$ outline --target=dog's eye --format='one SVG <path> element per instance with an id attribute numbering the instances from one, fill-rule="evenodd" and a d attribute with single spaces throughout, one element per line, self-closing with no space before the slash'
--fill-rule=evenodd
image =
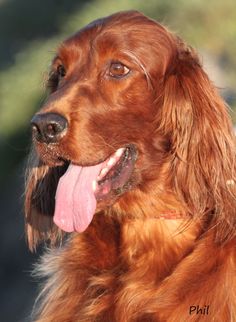
<path id="1" fill-rule="evenodd" d="M 66 73 L 65 67 L 61 64 L 59 65 L 49 73 L 49 77 L 47 83 L 47 88 L 52 92 L 56 91 L 59 85 L 61 79 L 65 77 Z"/>
<path id="2" fill-rule="evenodd" d="M 62 65 L 58 65 L 57 69 L 57 73 L 60 78 L 62 78 L 66 75 L 66 71 L 64 66 Z"/>
<path id="3" fill-rule="evenodd" d="M 115 78 L 120 78 L 127 75 L 128 74 L 130 70 L 124 65 L 122 63 L 118 63 L 118 62 L 116 63 L 112 63 L 110 66 L 109 71 L 109 75 Z"/>

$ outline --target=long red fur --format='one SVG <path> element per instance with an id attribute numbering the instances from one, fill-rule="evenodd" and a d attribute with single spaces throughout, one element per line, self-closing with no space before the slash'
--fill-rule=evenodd
<path id="1" fill-rule="evenodd" d="M 51 147 L 35 142 L 36 151 L 32 152 L 26 184 L 26 230 L 30 249 L 34 249 L 41 240 L 51 240 L 51 248 L 45 255 L 35 271 L 46 280 L 36 304 L 33 321 L 42 322 L 129 322 L 236 321 L 236 243 L 235 138 L 226 105 L 202 68 L 196 52 L 163 26 L 135 11 L 117 13 L 109 17 L 95 21 L 67 40 L 61 45 L 52 64 L 53 71 L 61 64 L 69 71 L 65 78 L 51 84 L 51 92 L 40 113 L 54 112 L 62 114 L 69 121 L 69 131 L 58 144 Z M 105 159 L 119 148 L 130 143 L 134 143 L 138 150 L 138 156 L 132 178 L 132 189 L 107 204 L 99 205 L 92 222 L 84 234 L 73 233 L 62 245 L 52 246 L 63 237 L 63 233 L 53 224 L 54 198 L 58 180 L 65 170 L 63 165 L 55 163 L 57 156 L 82 165 L 93 165 Z M 116 81 L 106 78 L 105 68 L 110 60 L 121 61 L 132 70 L 126 78 Z M 209 307 L 208 314 L 190 314 L 190 306 Z M 176 214 L 176 219 L 159 219 L 163 215 Z"/>

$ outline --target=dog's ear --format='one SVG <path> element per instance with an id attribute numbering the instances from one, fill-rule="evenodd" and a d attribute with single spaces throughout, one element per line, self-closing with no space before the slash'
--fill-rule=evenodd
<path id="1" fill-rule="evenodd" d="M 55 198 L 56 188 L 60 177 L 65 171 L 64 167 L 50 167 L 42 163 L 37 156 L 35 152 L 32 152 L 29 159 L 26 176 L 25 199 L 25 222 L 26 234 L 30 250 L 35 250 L 36 246 L 42 241 L 49 241 L 52 245 L 62 238 L 63 233 L 61 231 L 53 222 L 53 218 L 55 203 Z"/>
<path id="2" fill-rule="evenodd" d="M 226 105 L 202 68 L 196 54 L 191 48 L 187 48 L 183 43 L 177 41 L 178 47 L 176 56 L 164 78 L 160 129 L 171 138 L 172 166 L 172 184 L 178 196 L 185 204 L 189 212 L 193 215 L 205 216 L 206 212 L 211 213 L 214 224 L 218 226 L 217 235 L 217 240 L 225 240 L 235 235 L 236 215 L 235 217 L 236 201 L 235 158 L 235 138 L 231 122 Z"/>

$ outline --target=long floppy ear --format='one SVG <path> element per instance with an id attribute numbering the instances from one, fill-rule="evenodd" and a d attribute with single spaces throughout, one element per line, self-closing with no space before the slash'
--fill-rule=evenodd
<path id="1" fill-rule="evenodd" d="M 53 216 L 55 204 L 55 194 L 57 185 L 60 177 L 65 171 L 65 167 L 56 167 L 52 168 L 42 163 L 39 159 L 34 151 L 32 151 L 29 158 L 26 176 L 25 199 L 25 223 L 26 234 L 30 250 L 34 250 L 40 241 L 49 241 L 52 245 L 62 238 L 63 233 L 53 222 Z"/>
<path id="2" fill-rule="evenodd" d="M 187 48 L 182 42 L 177 41 L 178 46 L 175 62 L 170 66 L 163 85 L 163 104 L 160 128 L 171 138 L 172 150 L 172 185 L 178 196 L 184 203 L 192 216 L 210 216 L 212 225 L 216 226 L 216 241 L 223 242 L 236 235 L 236 192 L 235 169 L 235 138 L 230 118 L 224 102 L 200 65 L 197 55 L 191 48 Z"/>

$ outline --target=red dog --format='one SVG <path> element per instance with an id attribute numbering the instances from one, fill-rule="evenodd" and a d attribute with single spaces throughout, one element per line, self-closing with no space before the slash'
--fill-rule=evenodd
<path id="1" fill-rule="evenodd" d="M 118 13 L 92 23 L 65 41 L 60 47 L 53 61 L 49 79 L 50 94 L 43 108 L 32 119 L 33 140 L 36 151 L 28 176 L 26 191 L 26 227 L 30 248 L 33 249 L 42 238 L 54 243 L 63 237 L 63 231 L 72 233 L 63 246 L 51 250 L 44 257 L 37 271 L 48 279 L 40 295 L 35 322 L 128 322 L 236 321 L 236 243 L 235 138 L 226 106 L 203 70 L 196 53 L 181 40 L 159 24 L 136 11 Z"/>

